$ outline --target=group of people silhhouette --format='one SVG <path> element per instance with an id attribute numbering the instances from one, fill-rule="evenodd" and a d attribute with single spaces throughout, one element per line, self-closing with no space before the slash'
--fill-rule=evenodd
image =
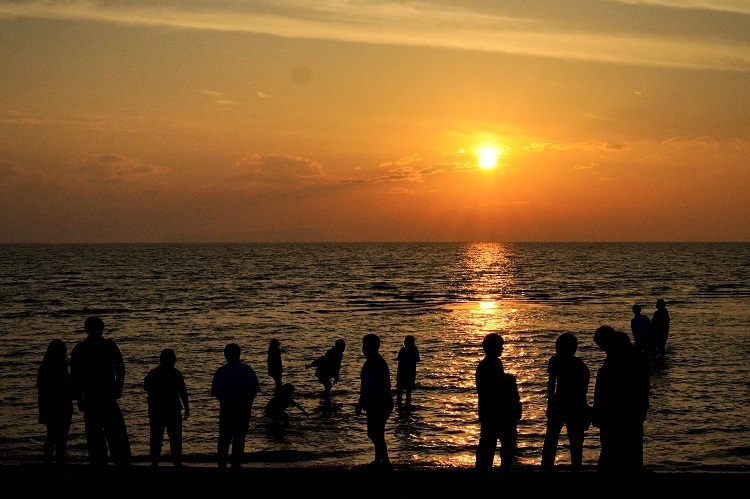
<path id="1" fill-rule="evenodd" d="M 599 428 L 601 448 L 597 468 L 603 471 L 631 471 L 643 468 L 643 426 L 649 405 L 649 361 L 653 355 L 664 358 L 670 319 L 663 299 L 659 299 L 653 320 L 640 314 L 640 306 L 633 306 L 632 343 L 628 334 L 603 325 L 594 332 L 594 342 L 607 355 L 597 374 L 592 407 L 586 402 L 591 371 L 576 354 L 578 339 L 571 333 L 562 333 L 555 342 L 555 354 L 548 359 L 547 424 L 540 469 L 549 471 L 554 465 L 560 433 L 565 426 L 570 446 L 571 470 L 582 469 L 584 434 L 592 426 Z M 118 401 L 123 393 L 125 370 L 122 354 L 114 341 L 103 336 L 104 322 L 98 317 L 88 317 L 83 325 L 87 336 L 72 349 L 68 366 L 66 344 L 58 338 L 50 341 L 37 375 L 39 421 L 48 428 L 43 449 L 44 463 L 65 463 L 68 436 L 74 412 L 74 400 L 82 413 L 89 461 L 93 465 L 131 465 L 131 451 L 125 420 Z M 508 469 L 516 463 L 518 426 L 524 412 L 515 376 L 505 372 L 501 358 L 505 341 L 498 333 L 487 334 L 482 342 L 485 357 L 478 364 L 475 375 L 480 433 L 476 454 L 476 470 L 491 471 L 499 440 L 501 468 Z M 362 352 L 366 360 L 361 368 L 359 397 L 355 405 L 355 415 L 366 414 L 367 436 L 374 444 L 375 458 L 371 465 L 379 469 L 391 469 L 385 437 L 385 426 L 395 406 L 411 408 L 411 397 L 420 356 L 413 335 L 407 335 L 397 357 L 396 405 L 394 401 L 388 364 L 379 352 L 380 337 L 369 333 L 362 338 Z M 217 463 L 220 468 L 241 468 L 253 404 L 261 385 L 254 370 L 241 360 L 241 346 L 231 342 L 224 347 L 225 364 L 217 369 L 211 382 L 211 393 L 219 402 Z M 188 391 L 182 374 L 175 366 L 177 358 L 174 349 L 167 348 L 161 351 L 159 365 L 148 372 L 142 383 L 147 395 L 150 436 L 149 451 L 152 466 L 159 465 L 165 429 L 169 440 L 172 464 L 182 465 L 182 421 L 190 416 Z M 295 386 L 282 381 L 283 368 L 280 341 L 272 338 L 267 352 L 268 375 L 274 380 L 275 392 L 263 410 L 274 422 L 285 426 L 289 421 L 288 408 L 297 408 L 307 416 L 307 411 L 293 399 Z M 325 354 L 305 366 L 316 368 L 315 376 L 323 386 L 322 398 L 329 401 L 333 384 L 340 380 L 340 370 L 346 343 L 340 338 Z"/>

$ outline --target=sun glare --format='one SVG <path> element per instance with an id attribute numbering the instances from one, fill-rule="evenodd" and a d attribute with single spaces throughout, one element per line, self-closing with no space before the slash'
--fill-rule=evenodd
<path id="1" fill-rule="evenodd" d="M 489 146 L 482 146 L 478 151 L 478 163 L 481 169 L 492 169 L 496 167 L 498 163 L 498 157 L 500 154 L 499 150 L 495 147 Z"/>

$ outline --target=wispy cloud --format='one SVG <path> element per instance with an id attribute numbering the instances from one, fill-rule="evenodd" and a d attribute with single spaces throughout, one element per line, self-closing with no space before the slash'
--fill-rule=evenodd
<path id="1" fill-rule="evenodd" d="M 300 0 L 215 2 L 206 0 L 183 2 L 118 2 L 85 0 L 43 1 L 0 2 L 0 17 L 39 17 L 59 19 L 84 19 L 141 25 L 159 25 L 208 30 L 246 32 L 286 37 L 380 44 L 435 47 L 647 66 L 691 68 L 750 72 L 750 50 L 746 39 L 730 39 L 718 25 L 713 31 L 698 35 L 690 29 L 667 35 L 642 30 L 635 15 L 618 31 L 602 29 L 593 16 L 587 25 L 574 18 L 545 18 L 545 10 L 535 3 L 533 8 L 511 1 L 514 11 L 500 4 L 480 8 L 469 2 L 404 2 L 388 1 Z M 676 9 L 703 9 L 738 14 L 742 23 L 750 12 L 750 6 L 745 0 L 581 0 L 580 10 L 587 11 L 591 5 L 597 5 L 601 17 L 606 15 L 606 7 L 618 4 L 625 7 L 661 6 Z M 300 75 L 302 82 L 310 75 Z"/>

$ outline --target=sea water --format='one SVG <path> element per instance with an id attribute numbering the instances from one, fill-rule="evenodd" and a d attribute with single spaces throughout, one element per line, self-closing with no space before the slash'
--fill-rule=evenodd
<path id="1" fill-rule="evenodd" d="M 116 340 L 126 363 L 125 389 L 121 400 L 135 462 L 148 462 L 148 420 L 143 378 L 157 364 L 161 349 L 174 348 L 190 394 L 191 415 L 184 425 L 184 462 L 214 466 L 218 424 L 218 403 L 209 395 L 212 375 L 223 362 L 223 346 L 234 341 L 242 347 L 242 359 L 256 371 L 262 388 L 256 398 L 246 451 L 252 465 L 349 466 L 370 462 L 373 452 L 363 417 L 354 415 L 362 363 L 361 340 L 366 333 L 378 333 L 395 389 L 396 357 L 406 335 L 414 335 L 421 356 L 411 410 L 394 411 L 385 430 L 391 461 L 397 466 L 472 467 L 478 436 L 474 371 L 482 356 L 481 339 L 490 332 L 500 333 L 507 343 L 502 357 L 506 370 L 517 376 L 524 416 L 519 425 L 519 465 L 539 465 L 545 429 L 547 363 L 558 335 L 568 331 L 579 337 L 578 353 L 592 372 L 589 397 L 592 402 L 596 372 L 605 357 L 592 341 L 595 328 L 606 323 L 630 334 L 631 305 L 638 302 L 651 317 L 658 297 L 666 300 L 672 323 L 665 363 L 652 366 L 650 409 L 645 423 L 644 464 L 653 470 L 750 467 L 750 243 L 608 244 L 381 243 L 377 244 L 132 244 L 0 245 L 0 463 L 40 462 L 45 427 L 37 423 L 36 372 L 49 340 L 61 337 L 70 349 L 85 337 L 83 322 L 91 314 L 104 319 L 106 336 Z M 296 385 L 295 398 L 309 414 L 290 408 L 290 425 L 284 430 L 272 425 L 261 409 L 273 394 L 274 383 L 266 371 L 266 353 L 271 337 L 281 341 L 285 381 Z M 341 338 L 346 342 L 340 382 L 333 387 L 330 405 L 320 400 L 321 386 L 307 365 Z M 70 461 L 86 462 L 82 414 L 75 412 L 70 437 Z M 599 451 L 598 429 L 590 428 L 585 436 L 584 465 L 595 466 Z M 556 462 L 570 462 L 563 429 Z M 166 434 L 163 453 L 169 452 Z"/>

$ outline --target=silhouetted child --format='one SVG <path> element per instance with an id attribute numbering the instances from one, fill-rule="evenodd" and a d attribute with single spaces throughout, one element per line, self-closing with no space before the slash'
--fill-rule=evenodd
<path id="1" fill-rule="evenodd" d="M 273 422 L 284 425 L 287 425 L 289 421 L 289 415 L 286 410 L 290 407 L 295 407 L 300 410 L 303 414 L 308 415 L 307 411 L 298 403 L 293 398 L 295 388 L 293 384 L 289 383 L 284 383 L 280 389 L 269 401 L 265 407 L 265 413 L 271 418 Z"/>
<path id="2" fill-rule="evenodd" d="M 64 464 L 66 457 L 67 445 L 72 416 L 74 411 L 73 402 L 75 395 L 69 371 L 67 357 L 67 349 L 65 343 L 59 339 L 53 339 L 48 345 L 43 360 L 38 368 L 36 385 L 38 396 L 38 422 L 46 426 L 46 435 L 43 447 L 43 458 L 45 464 Z"/>
<path id="3" fill-rule="evenodd" d="M 407 335 L 404 340 L 404 345 L 400 350 L 397 357 L 398 364 L 397 369 L 396 390 L 397 388 L 397 406 L 402 407 L 402 400 L 404 393 L 407 407 L 411 406 L 411 399 L 412 391 L 415 385 L 417 363 L 421 361 L 418 349 L 415 344 L 415 338 L 411 335 Z"/>
<path id="4" fill-rule="evenodd" d="M 355 414 L 360 415 L 361 411 L 365 411 L 367 419 L 367 435 L 373 443 L 375 448 L 375 458 L 371 465 L 387 468 L 391 467 L 385 439 L 385 425 L 393 409 L 393 403 L 389 369 L 387 363 L 378 351 L 380 346 L 380 338 L 374 334 L 368 334 L 363 337 L 362 346 L 362 352 L 366 359 L 363 365 L 360 376 L 361 382 L 359 399 L 355 407 Z"/>
<path id="5" fill-rule="evenodd" d="M 582 360 L 575 355 L 578 343 L 577 337 L 570 333 L 563 333 L 556 339 L 556 353 L 548 361 L 548 379 L 547 390 L 548 402 L 546 414 L 547 418 L 547 425 L 541 462 L 542 469 L 550 469 L 554 466 L 559 436 L 563 426 L 565 425 L 570 446 L 571 469 L 578 472 L 582 466 L 583 447 L 585 432 L 590 426 L 591 409 L 587 401 L 587 395 L 590 378 L 590 370 Z"/>
<path id="6" fill-rule="evenodd" d="M 478 414 L 480 425 L 480 435 L 476 453 L 476 470 L 491 471 L 498 440 L 501 444 L 500 455 L 502 468 L 508 469 L 515 463 L 517 444 L 517 425 L 523 412 L 515 376 L 505 373 L 500 357 L 504 342 L 503 338 L 497 333 L 488 333 L 483 340 L 482 345 L 486 357 L 479 362 L 476 372 L 476 386 L 478 397 Z"/>
<path id="7" fill-rule="evenodd" d="M 655 349 L 655 354 L 659 359 L 664 359 L 666 351 L 666 344 L 668 339 L 670 326 L 670 317 L 667 309 L 665 300 L 660 298 L 656 302 L 656 309 L 652 317 L 652 328 L 654 337 Z"/>
<path id="8" fill-rule="evenodd" d="M 147 400 L 148 406 L 150 437 L 150 457 L 152 466 L 158 466 L 160 459 L 164 431 L 166 430 L 169 439 L 172 462 L 176 466 L 180 466 L 182 458 L 182 410 L 184 406 L 184 420 L 188 419 L 190 413 L 188 395 L 182 372 L 175 368 L 176 355 L 173 349 L 163 349 L 160 355 L 160 365 L 152 369 L 145 377 L 143 385 L 148 395 Z"/>
<path id="9" fill-rule="evenodd" d="M 343 357 L 343 353 L 346 345 L 344 339 L 340 339 L 335 342 L 333 347 L 329 349 L 326 353 L 306 366 L 306 368 L 316 367 L 315 374 L 320 383 L 325 387 L 322 395 L 324 399 L 329 399 L 333 384 L 338 383 L 340 379 L 340 370 Z"/>
<path id="10" fill-rule="evenodd" d="M 281 352 L 280 341 L 275 338 L 270 340 L 270 341 L 267 353 L 267 361 L 268 375 L 274 380 L 276 393 L 278 393 L 282 386 L 282 380 L 283 366 L 281 356 Z"/>

